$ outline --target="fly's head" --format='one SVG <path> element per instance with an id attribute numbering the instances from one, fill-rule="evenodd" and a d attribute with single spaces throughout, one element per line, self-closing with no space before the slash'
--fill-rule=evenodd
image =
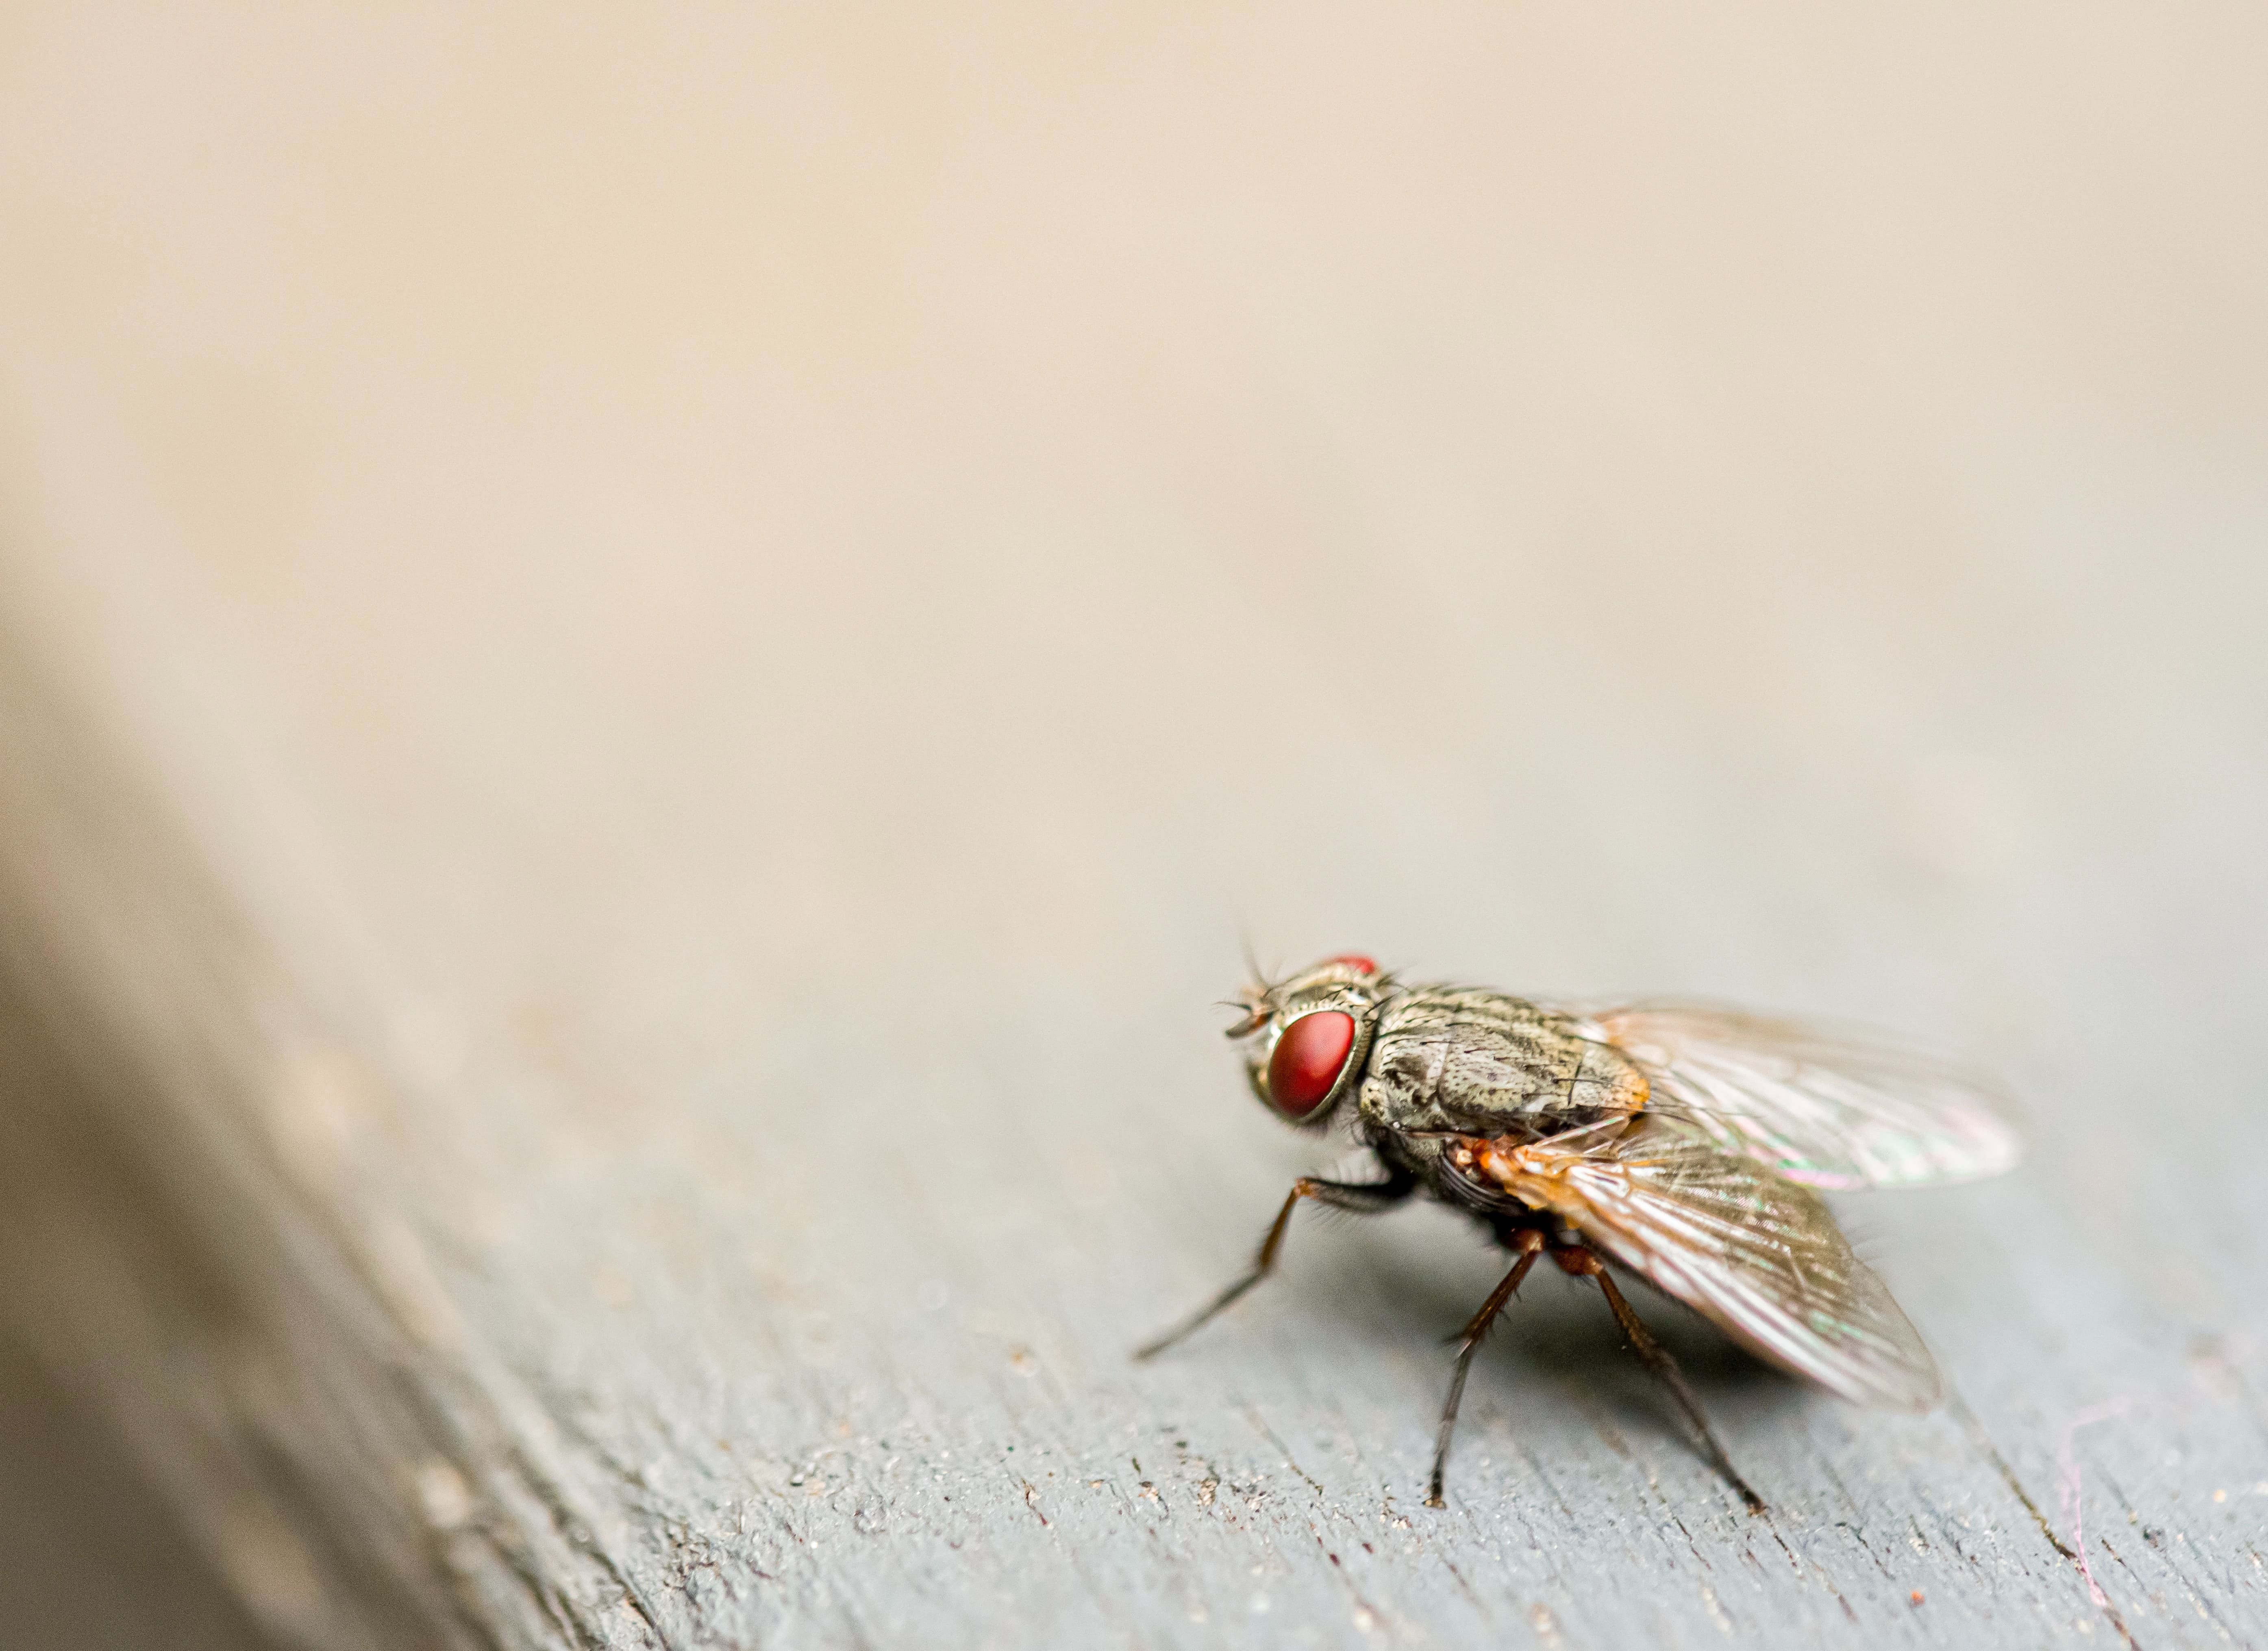
<path id="1" fill-rule="evenodd" d="M 1242 1011 L 1242 1017 L 1226 1034 L 1240 1043 L 1253 1090 L 1279 1116 L 1303 1127 L 1322 1127 L 1356 1084 L 1367 1057 L 1380 1004 L 1388 990 L 1388 978 L 1369 957 L 1350 954 L 1332 957 L 1273 984 L 1256 979 L 1229 1006 Z"/>

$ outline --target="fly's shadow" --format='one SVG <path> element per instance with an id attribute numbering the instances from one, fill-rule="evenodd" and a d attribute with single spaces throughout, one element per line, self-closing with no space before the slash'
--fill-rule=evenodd
<path id="1" fill-rule="evenodd" d="M 1258 1334 L 1272 1321 L 1302 1338 L 1322 1337 L 1341 1350 L 1425 1364 L 1447 1371 L 1456 1362 L 1460 1328 L 1469 1326 L 1474 1303 L 1504 1271 L 1505 1252 L 1456 1227 L 1452 1241 L 1431 1212 L 1412 1209 L 1382 1220 L 1357 1224 L 1321 1210 L 1297 1232 L 1300 1259 L 1278 1275 L 1278 1296 L 1258 1314 L 1233 1316 L 1213 1333 L 1233 1335 L 1236 1318 Z M 1597 1285 L 1547 1265 L 1536 1268 L 1496 1317 L 1473 1364 L 1470 1395 L 1491 1412 L 1509 1414 L 1515 1433 L 1523 1416 L 1540 1417 L 1573 1404 L 1602 1434 L 1658 1436 L 1712 1462 L 1706 1443 L 1681 1424 L 1675 1404 L 1638 1357 Z M 1683 1304 L 1624 1274 L 1622 1284 L 1657 1341 L 1670 1353 L 1696 1395 L 1738 1417 L 1800 1398 L 1803 1386 L 1754 1357 Z"/>

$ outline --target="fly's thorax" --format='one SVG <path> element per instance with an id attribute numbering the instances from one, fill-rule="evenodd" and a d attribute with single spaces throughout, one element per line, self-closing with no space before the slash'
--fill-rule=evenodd
<path id="1" fill-rule="evenodd" d="M 1648 1086 L 1641 1072 L 1621 1050 L 1583 1036 L 1578 1022 L 1566 1015 L 1502 993 L 1456 987 L 1423 987 L 1395 992 L 1381 1004 L 1367 1065 L 1356 1095 L 1366 1133 L 1407 1136 L 1413 1150 L 1425 1139 L 1462 1134 L 1535 1140 L 1632 1115 L 1646 1104 Z"/>

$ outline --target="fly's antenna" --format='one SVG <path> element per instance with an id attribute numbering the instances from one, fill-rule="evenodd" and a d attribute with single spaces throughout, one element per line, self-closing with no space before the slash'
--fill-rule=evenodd
<path id="1" fill-rule="evenodd" d="M 1248 998 L 1222 1000 L 1218 1006 L 1237 1012 L 1241 1017 L 1237 1022 L 1226 1029 L 1225 1036 L 1233 1040 L 1241 1039 L 1258 1030 L 1268 1021 L 1263 1004 L 1259 999 Z"/>

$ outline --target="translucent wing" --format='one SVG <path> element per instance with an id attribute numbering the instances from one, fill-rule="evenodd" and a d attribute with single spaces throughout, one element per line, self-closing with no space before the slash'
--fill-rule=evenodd
<path id="1" fill-rule="evenodd" d="M 1475 1168 L 1513 1197 L 1557 1213 L 1606 1254 L 1694 1308 L 1752 1351 L 1857 1403 L 1920 1411 L 1938 1404 L 1941 1386 L 1931 1355 L 1881 1280 L 1854 1255 L 1818 1196 L 1674 1121 L 1643 1117 L 1621 1138 L 1580 1150 L 1572 1138 L 1515 1146 L 1507 1142 L 1474 1143 Z"/>
<path id="2" fill-rule="evenodd" d="M 2014 1165 L 2021 1143 L 2007 1094 L 1990 1080 L 1955 1065 L 1850 1034 L 1700 1006 L 1638 1005 L 1582 1015 L 1584 1031 L 1621 1049 L 1640 1065 L 1662 1109 L 1688 1118 L 1728 1151 L 1743 1153 L 1796 1180 L 1830 1190 L 1941 1183 L 1992 1176 Z"/>

